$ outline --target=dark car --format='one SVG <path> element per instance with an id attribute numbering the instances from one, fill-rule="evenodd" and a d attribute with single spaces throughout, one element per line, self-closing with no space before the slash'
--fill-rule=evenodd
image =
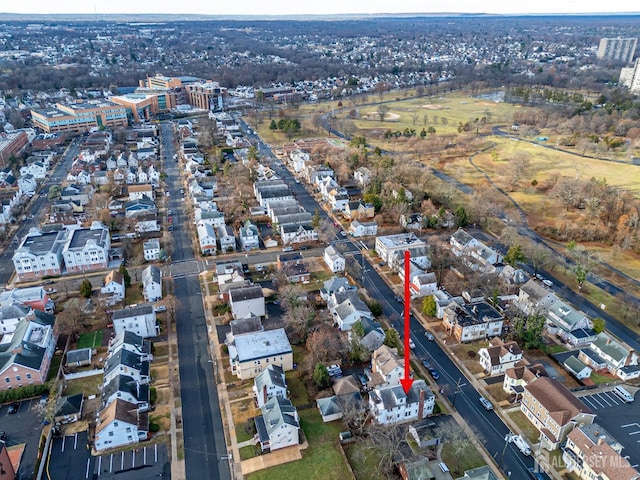
<path id="1" fill-rule="evenodd" d="M 426 359 L 422 359 L 421 362 L 421 363 L 424 367 L 428 369 L 429 367 L 430 369 L 430 365 L 429 363 Z"/>
<path id="2" fill-rule="evenodd" d="M 14 402 L 10 404 L 8 408 L 8 414 L 14 414 L 18 413 L 18 412 L 20 405 L 18 402 Z"/>
<path id="3" fill-rule="evenodd" d="M 46 280 L 42 282 L 41 281 L 41 285 L 48 285 L 56 283 L 52 280 Z"/>
<path id="4" fill-rule="evenodd" d="M 363 386 L 366 386 L 368 382 L 368 379 L 366 375 L 363 374 L 365 373 L 360 373 L 362 374 L 358 374 L 357 376 L 360 382 Z"/>
<path id="5" fill-rule="evenodd" d="M 399 303 L 402 303 L 403 302 L 403 298 L 401 296 L 397 295 L 393 298 Z"/>
<path id="6" fill-rule="evenodd" d="M 432 378 L 437 381 L 438 379 L 439 381 L 440 376 L 439 372 L 435 369 L 431 367 L 430 367 L 427 369 Z"/>

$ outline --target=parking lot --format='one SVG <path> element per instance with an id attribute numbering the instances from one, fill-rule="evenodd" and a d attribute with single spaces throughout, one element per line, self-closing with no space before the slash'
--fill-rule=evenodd
<path id="1" fill-rule="evenodd" d="M 19 444 L 26 444 L 22 459 L 18 473 L 19 478 L 32 478 L 33 476 L 36 462 L 38 443 L 40 435 L 42 429 L 41 420 L 33 408 L 39 401 L 39 397 L 33 399 L 25 400 L 19 403 L 18 413 L 12 414 L 8 414 L 9 404 L 0 405 L 0 431 L 6 432 L 7 438 L 6 445 L 11 446 Z"/>
<path id="2" fill-rule="evenodd" d="M 603 390 L 578 396 L 597 415 L 595 422 L 603 427 L 618 441 L 625 447 L 621 454 L 627 458 L 633 467 L 637 468 L 640 464 L 640 395 L 636 395 L 634 403 L 626 403 L 617 395 L 611 389 Z"/>
<path id="3" fill-rule="evenodd" d="M 92 457 L 87 446 L 87 432 L 81 432 L 74 435 L 55 438 L 51 450 L 48 469 L 51 480 L 99 479 L 138 480 L 142 478 L 170 478 L 170 466 L 167 454 L 167 447 L 163 444 L 143 446 L 123 452 Z"/>

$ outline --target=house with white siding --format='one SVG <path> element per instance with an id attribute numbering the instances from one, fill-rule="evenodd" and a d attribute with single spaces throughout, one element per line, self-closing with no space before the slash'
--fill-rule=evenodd
<path id="1" fill-rule="evenodd" d="M 287 385 L 284 370 L 279 366 L 271 363 L 268 367 L 254 378 L 253 394 L 255 395 L 257 407 L 262 408 L 271 398 L 276 397 L 286 399 L 288 395 Z"/>
<path id="2" fill-rule="evenodd" d="M 489 375 L 494 375 L 503 374 L 507 369 L 512 368 L 522 359 L 523 355 L 522 350 L 516 342 L 512 341 L 506 342 L 498 337 L 495 337 L 490 340 L 488 347 L 481 348 L 478 352 L 479 362 L 485 372 Z"/>
<path id="3" fill-rule="evenodd" d="M 129 307 L 119 310 L 115 310 L 112 315 L 112 320 L 114 331 L 117 334 L 123 331 L 130 331 L 144 338 L 153 337 L 159 335 L 159 327 L 157 324 L 156 314 L 152 304 L 146 304 L 133 307 Z"/>
<path id="4" fill-rule="evenodd" d="M 420 379 L 413 382 L 407 394 L 401 385 L 378 387 L 369 392 L 369 408 L 376 422 L 380 424 L 390 424 L 407 422 L 421 420 L 432 414 L 435 404 L 435 396 L 428 387 L 424 380 Z"/>
<path id="5" fill-rule="evenodd" d="M 299 444 L 299 430 L 300 428 L 299 417 L 296 409 L 289 400 L 280 398 L 276 396 L 263 405 L 261 409 L 262 415 L 254 418 L 257 433 L 255 437 L 256 443 L 260 444 L 262 452 L 275 450 Z"/>
<path id="6" fill-rule="evenodd" d="M 325 248 L 323 257 L 325 262 L 333 274 L 334 273 L 344 272 L 345 268 L 345 258 L 336 250 L 334 246 L 331 245 Z"/>
<path id="7" fill-rule="evenodd" d="M 154 302 L 163 298 L 162 285 L 162 279 L 160 269 L 156 266 L 150 265 L 142 272 L 142 292 L 144 297 L 147 302 Z"/>
<path id="8" fill-rule="evenodd" d="M 125 401 L 117 398 L 98 413 L 96 421 L 94 444 L 97 451 L 121 447 L 127 445 L 134 444 L 146 440 L 149 434 L 149 422 L 147 412 L 143 412 L 139 411 L 137 405 Z"/>

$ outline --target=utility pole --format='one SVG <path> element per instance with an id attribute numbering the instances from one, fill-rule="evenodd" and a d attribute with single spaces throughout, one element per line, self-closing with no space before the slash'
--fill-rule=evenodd
<path id="1" fill-rule="evenodd" d="M 461 379 L 460 377 L 456 383 L 456 386 L 454 392 L 454 396 L 452 402 L 452 409 L 453 407 L 454 409 L 457 396 L 457 395 L 461 390 L 462 387 L 468 385 L 465 383 L 461 383 L 462 379 L 462 376 Z"/>

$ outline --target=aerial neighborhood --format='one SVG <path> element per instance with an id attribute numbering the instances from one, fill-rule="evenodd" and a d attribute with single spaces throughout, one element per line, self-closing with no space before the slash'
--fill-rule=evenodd
<path id="1" fill-rule="evenodd" d="M 640 248 L 636 179 L 640 156 L 639 59 L 635 59 L 637 25 L 619 21 L 614 39 L 593 19 L 591 38 L 559 19 L 539 24 L 534 18 L 528 39 L 496 19 L 501 42 L 456 19 L 443 28 L 450 42 L 428 33 L 408 35 L 387 18 L 370 19 L 398 36 L 393 40 L 354 20 L 352 34 L 342 22 L 327 21 L 326 33 L 311 34 L 310 26 L 273 25 L 277 34 L 260 24 L 204 22 L 215 35 L 186 21 L 189 39 L 178 39 L 174 23 L 8 21 L 0 26 L 0 121 L 0 478 L 113 478 L 135 471 L 142 478 L 308 478 L 475 479 L 526 478 L 640 480 L 639 403 Z M 27 63 L 78 77 L 73 83 L 50 83 L 39 70 L 26 88 L 11 83 Z M 290 51 L 308 52 L 308 69 L 294 69 Z M 417 32 L 431 20 L 408 20 L 407 29 Z"/>

